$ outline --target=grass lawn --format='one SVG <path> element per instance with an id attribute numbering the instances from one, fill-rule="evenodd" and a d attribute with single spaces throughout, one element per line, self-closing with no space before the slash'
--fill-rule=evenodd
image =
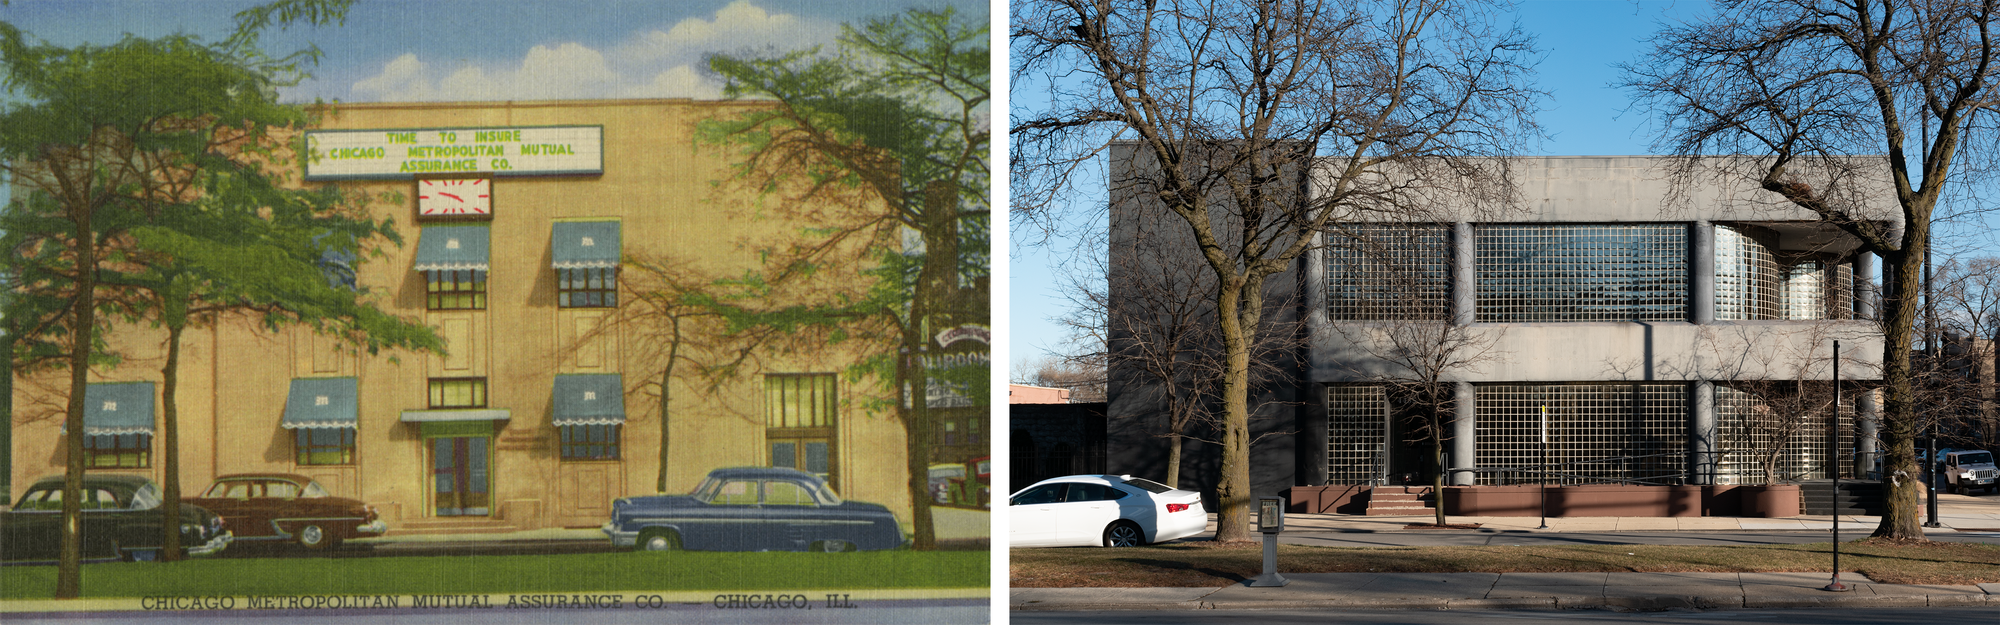
<path id="1" fill-rule="evenodd" d="M 1292 545 L 1279 545 L 1278 570 L 1283 573 L 1364 572 L 1792 572 L 1829 571 L 1832 543 L 1731 547 L 1636 545 L 1607 545 L 1564 547 L 1453 547 L 1341 548 Z M 1232 545 L 1204 542 L 1186 542 L 1150 547 L 1114 549 L 1086 548 L 1012 550 L 1010 584 L 1016 587 L 1192 587 L 1223 586 L 1261 574 L 1262 546 L 1254 541 Z M 1862 573 L 1875 582 L 1901 584 L 1967 584 L 2000 582 L 2000 545 L 1935 542 L 1899 544 L 1864 540 L 1841 544 L 1841 569 Z"/>
<path id="2" fill-rule="evenodd" d="M 988 552 L 883 551 L 839 554 L 698 552 L 446 557 L 199 559 L 175 563 L 109 563 L 84 565 L 83 581 L 85 597 L 116 597 L 221 595 L 551 593 L 605 591 L 737 590 L 779 592 L 821 589 L 984 588 L 989 584 Z M 55 589 L 55 566 L 11 566 L 0 568 L 0 599 L 48 598 Z"/>

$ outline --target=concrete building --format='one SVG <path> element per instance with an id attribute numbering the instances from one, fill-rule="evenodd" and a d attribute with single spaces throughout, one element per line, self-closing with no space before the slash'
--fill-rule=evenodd
<path id="1" fill-rule="evenodd" d="M 1457 415 L 1445 433 L 1449 484 L 1501 484 L 1536 480 L 1520 468 L 1555 463 L 1567 483 L 1636 480 L 1658 483 L 1762 483 L 1758 450 L 1779 447 L 1775 471 L 1784 480 L 1827 477 L 1830 456 L 1871 449 L 1875 403 L 1864 382 L 1878 377 L 1883 338 L 1874 323 L 1873 259 L 1852 238 L 1756 188 L 1675 187 L 1654 157 L 1532 157 L 1508 163 L 1520 194 L 1519 211 L 1465 206 L 1423 223 L 1339 224 L 1345 234 L 1321 235 L 1314 249 L 1269 283 L 1267 321 L 1298 324 L 1299 345 L 1266 353 L 1269 374 L 1252 401 L 1252 482 L 1256 496 L 1274 496 L 1293 485 L 1427 483 L 1438 469 L 1414 419 L 1435 410 Z M 1110 397 L 1111 472 L 1162 475 L 1165 398 L 1154 378 L 1114 369 Z M 1412 372 L 1395 364 L 1394 352 L 1428 331 L 1434 349 L 1443 333 L 1456 336 L 1460 365 L 1443 369 L 1430 396 L 1408 392 Z M 1836 425 L 1824 411 L 1790 415 L 1774 398 L 1831 387 L 1833 340 L 1840 340 L 1846 407 Z M 1118 268 L 1150 265 L 1117 262 L 1142 220 L 1139 199 L 1113 191 L 1113 302 L 1120 301 Z M 1182 483 L 1213 491 L 1216 447 L 1196 441 L 1188 447 Z M 1777 417 L 1790 418 L 1783 433 L 1765 427 Z"/>
<path id="2" fill-rule="evenodd" d="M 716 183 L 732 175 L 726 151 L 697 142 L 696 125 L 757 104 L 671 100 L 345 104 L 307 136 L 323 157 L 303 171 L 307 185 L 326 181 L 373 194 L 394 193 L 401 200 L 374 204 L 375 217 L 393 217 L 405 244 L 358 263 L 355 281 L 379 295 L 382 309 L 437 329 L 449 353 L 366 355 L 301 328 L 270 332 L 251 318 L 228 318 L 188 332 L 179 376 L 182 492 L 197 495 L 217 475 L 247 471 L 309 474 L 333 493 L 376 505 L 393 531 L 441 532 L 598 526 L 616 497 L 652 493 L 664 456 L 668 492 L 687 492 L 715 467 L 785 466 L 825 475 L 846 498 L 886 504 L 909 528 L 911 505 L 903 428 L 887 406 L 887 383 L 855 382 L 840 374 L 863 355 L 843 347 L 752 359 L 753 372 L 713 394 L 673 380 L 669 414 L 660 409 L 660 364 L 646 347 L 660 330 L 617 320 L 637 303 L 620 270 L 631 259 L 682 264 L 710 275 L 739 275 L 760 265 L 755 242 L 797 237 L 804 226 L 778 218 L 746 219 L 728 209 L 758 198 Z M 90 372 L 92 470 L 162 476 L 155 442 L 163 329 L 123 324 L 108 335 L 123 362 Z M 17 379 L 12 475 L 22 481 L 63 471 L 60 422 L 46 413 L 62 404 L 59 380 Z M 964 462 L 986 453 L 982 435 L 953 446 L 959 456 L 931 462 Z M 977 420 L 957 426 L 985 432 Z"/>

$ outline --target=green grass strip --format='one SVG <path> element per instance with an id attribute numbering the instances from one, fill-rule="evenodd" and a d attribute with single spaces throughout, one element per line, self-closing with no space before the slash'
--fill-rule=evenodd
<path id="1" fill-rule="evenodd" d="M 796 591 L 819 589 L 979 588 L 989 586 L 988 552 L 951 552 L 887 551 L 838 554 L 794 553 L 718 553 L 696 552 L 451 557 L 202 559 L 173 563 L 105 563 L 84 566 L 84 596 L 113 597 L 228 595 L 534 593 L 701 590 Z M 0 568 L 0 599 L 49 599 L 55 586 L 55 566 L 13 566 Z"/>

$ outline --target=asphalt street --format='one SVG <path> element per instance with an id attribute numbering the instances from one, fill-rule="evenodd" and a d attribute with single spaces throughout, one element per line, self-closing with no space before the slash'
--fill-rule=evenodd
<path id="1" fill-rule="evenodd" d="M 1424 624 L 1478 622 L 1488 625 L 1544 625 L 1637 624 L 1676 625 L 1699 623 L 1769 623 L 1773 624 L 1808 623 L 1828 625 L 1908 624 L 1971 623 L 1992 622 L 1994 612 L 1992 607 L 1912 608 L 1835 609 L 1823 608 L 1753 610 L 1622 612 L 1603 610 L 1536 611 L 1478 610 L 1453 611 L 1368 609 L 1312 610 L 1216 610 L 1180 611 L 1167 615 L 1149 611 L 1012 612 L 1007 621 L 1015 625 L 1091 624 L 1096 625 L 1157 625 L 1163 622 L 1185 625 L 1255 622 L 1261 625 L 1313 625 L 1336 623 Z"/>
<path id="2" fill-rule="evenodd" d="M 1279 542 L 1285 544 L 1343 547 L 1476 546 L 1514 545 L 1556 546 L 1633 544 L 1731 546 L 1814 543 L 1831 541 L 1832 532 L 1824 530 L 1794 531 L 1730 531 L 1726 530 L 1635 532 L 1562 532 L 1558 533 L 1492 530 L 1424 530 L 1420 531 L 1351 531 L 1286 533 L 1280 535 Z M 1935 532 L 1926 537 L 1935 541 L 2000 544 L 2000 532 Z M 1842 528 L 1841 541 L 1865 539 L 1874 528 L 1873 524 L 1863 527 Z"/>

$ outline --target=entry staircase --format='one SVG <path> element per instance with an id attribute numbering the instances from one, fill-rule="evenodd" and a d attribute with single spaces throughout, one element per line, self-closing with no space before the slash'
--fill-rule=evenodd
<path id="1" fill-rule="evenodd" d="M 1841 480 L 1838 498 L 1833 492 L 1831 480 L 1811 480 L 1801 482 L 1802 512 L 1808 515 L 1830 515 L 1834 514 L 1882 516 L 1886 514 L 1886 501 L 1881 482 L 1870 480 Z"/>
<path id="2" fill-rule="evenodd" d="M 1436 498 L 1430 486 L 1375 486 L 1369 492 L 1365 515 L 1435 515 Z"/>

